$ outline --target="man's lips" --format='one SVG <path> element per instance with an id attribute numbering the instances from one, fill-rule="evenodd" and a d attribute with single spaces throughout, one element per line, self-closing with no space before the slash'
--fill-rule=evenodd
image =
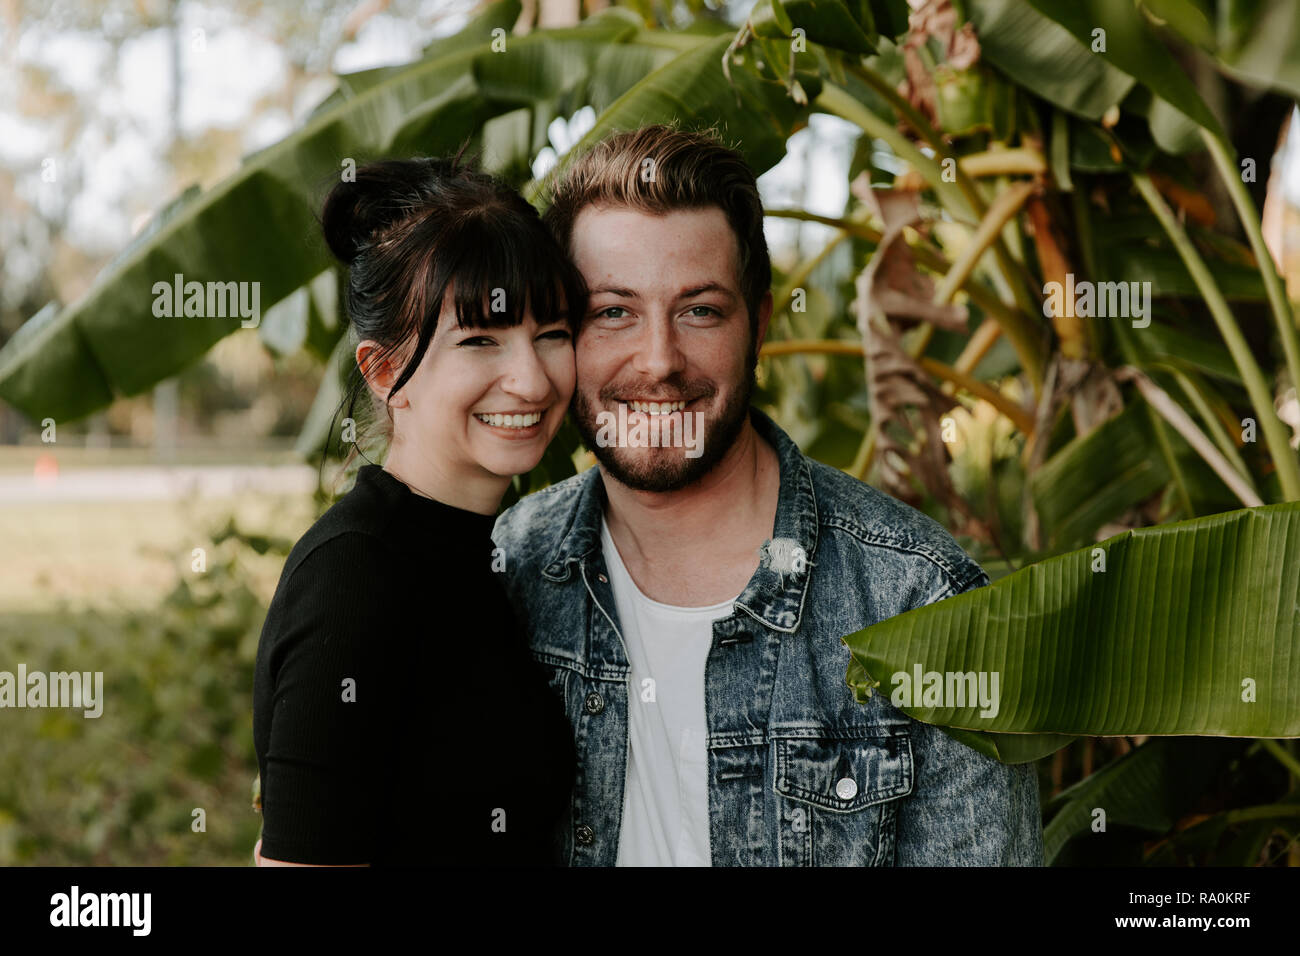
<path id="1" fill-rule="evenodd" d="M 606 401 L 618 405 L 626 405 L 630 414 L 632 412 L 652 413 L 646 410 L 651 406 L 659 406 L 661 415 L 666 406 L 670 412 L 683 411 L 702 399 L 698 397 L 689 399 L 679 398 L 664 399 L 615 397 Z"/>

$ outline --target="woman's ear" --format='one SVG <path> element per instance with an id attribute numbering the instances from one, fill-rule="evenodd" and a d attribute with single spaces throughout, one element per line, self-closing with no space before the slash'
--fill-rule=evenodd
<path id="1" fill-rule="evenodd" d="M 401 366 L 398 361 L 398 350 L 391 350 L 384 354 L 384 349 L 378 342 L 366 339 L 358 344 L 355 354 L 356 362 L 372 393 L 381 401 L 394 407 L 406 407 L 408 403 L 404 394 L 400 393 L 389 402 L 389 395 L 393 385 L 401 373 Z"/>

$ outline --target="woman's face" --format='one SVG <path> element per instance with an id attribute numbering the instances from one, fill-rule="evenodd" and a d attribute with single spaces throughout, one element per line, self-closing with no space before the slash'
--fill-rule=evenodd
<path id="1" fill-rule="evenodd" d="M 401 444 L 403 459 L 416 459 L 450 480 L 513 476 L 534 469 L 561 424 L 575 386 L 574 350 L 568 326 L 560 319 L 540 326 L 529 309 L 521 325 L 510 328 L 459 328 L 449 292 L 434 335 L 417 369 L 392 399 L 394 453 Z"/>

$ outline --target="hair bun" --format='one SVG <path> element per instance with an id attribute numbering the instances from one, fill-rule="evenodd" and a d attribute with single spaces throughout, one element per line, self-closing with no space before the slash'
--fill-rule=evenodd
<path id="1" fill-rule="evenodd" d="M 324 236 L 333 254 L 343 263 L 351 265 L 366 244 L 379 232 L 408 217 L 416 207 L 425 204 L 445 169 L 445 163 L 423 159 L 387 160 L 366 164 L 356 169 L 355 180 L 339 182 L 331 190 L 324 204 L 321 217 Z"/>

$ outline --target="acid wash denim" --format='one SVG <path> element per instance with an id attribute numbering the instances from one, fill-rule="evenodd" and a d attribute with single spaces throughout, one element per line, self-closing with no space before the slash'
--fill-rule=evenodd
<path id="1" fill-rule="evenodd" d="M 937 522 L 915 509 L 840 471 L 808 458 L 768 416 L 751 408 L 752 424 L 780 457 L 780 491 L 773 540 L 729 616 L 715 622 L 705 673 L 711 862 L 716 866 L 885 865 L 1043 865 L 1043 847 L 1037 780 L 1033 765 L 1006 766 L 905 715 L 890 703 L 888 680 L 867 704 L 859 704 L 845 679 L 850 655 L 841 638 L 877 621 L 988 583 L 986 574 Z M 570 809 L 556 840 L 557 863 L 613 867 L 617 858 L 628 751 L 628 701 L 645 706 L 633 686 L 598 530 L 606 498 L 598 467 L 593 468 L 523 499 L 499 517 L 493 536 L 505 559 L 506 588 L 554 692 L 563 699 L 573 730 L 579 764 Z M 701 528 L 700 548 L 709 548 L 709 530 Z M 809 560 L 790 560 L 796 544 Z"/>

